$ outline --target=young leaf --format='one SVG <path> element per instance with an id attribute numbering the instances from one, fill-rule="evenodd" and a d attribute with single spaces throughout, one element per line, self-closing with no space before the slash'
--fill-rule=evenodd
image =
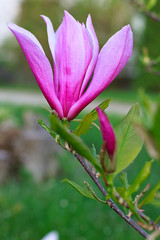
<path id="1" fill-rule="evenodd" d="M 142 207 L 142 205 L 151 203 L 154 199 L 158 190 L 160 190 L 160 181 L 157 182 L 157 183 L 153 188 L 143 200 L 140 204 Z"/>
<path id="2" fill-rule="evenodd" d="M 127 173 L 126 172 L 122 172 L 120 178 L 126 192 L 127 189 L 128 191 L 128 185 L 129 187 L 128 182 Z"/>
<path id="3" fill-rule="evenodd" d="M 133 193 L 137 191 L 142 183 L 143 182 L 144 182 L 149 175 L 151 170 L 151 166 L 153 161 L 149 161 L 147 162 L 146 162 L 144 166 L 137 176 L 133 182 L 130 186 L 127 192 L 126 193 L 127 196 L 131 196 Z"/>
<path id="4" fill-rule="evenodd" d="M 116 137 L 118 145 L 117 167 L 117 168 L 114 174 L 114 176 L 115 176 L 133 162 L 136 157 L 142 148 L 143 142 L 136 132 L 133 125 L 136 120 L 137 122 L 139 115 L 139 109 L 138 104 L 134 104 L 128 113 L 120 123 L 115 129 Z"/>
<path id="5" fill-rule="evenodd" d="M 146 9 L 149 10 L 150 10 L 156 5 L 157 1 L 158 0 L 148 0 L 146 4 Z"/>
<path id="6" fill-rule="evenodd" d="M 55 138 L 56 138 L 56 134 L 50 129 L 49 129 L 41 119 L 38 119 L 38 123 L 48 132 L 49 132 L 52 137 Z"/>
<path id="7" fill-rule="evenodd" d="M 93 143 L 92 146 L 92 153 L 95 158 L 96 159 L 97 159 L 97 155 L 95 146 L 94 145 Z"/>
<path id="8" fill-rule="evenodd" d="M 75 189 L 82 195 L 91 199 L 95 199 L 93 195 L 92 196 L 91 192 L 86 189 L 82 187 L 76 183 L 67 179 L 63 179 L 65 180 L 62 180 L 62 182 L 66 182 L 67 183 L 73 187 Z"/>
<path id="9" fill-rule="evenodd" d="M 105 203 L 106 205 L 106 201 L 101 200 L 99 197 L 97 197 L 96 193 L 94 191 L 91 186 L 90 186 L 88 182 L 84 181 L 84 183 L 88 190 L 96 200 L 102 203 Z"/>
<path id="10" fill-rule="evenodd" d="M 59 121 L 53 113 L 50 117 L 51 125 L 51 129 L 59 135 L 66 141 L 67 141 L 72 148 L 79 154 L 84 157 L 94 165 L 97 170 L 103 174 L 102 170 L 100 166 L 97 162 L 87 145 L 78 137 L 74 134 L 72 133 L 65 127 L 63 125 L 60 121 L 60 119 Z"/>
<path id="11" fill-rule="evenodd" d="M 80 123 L 74 131 L 75 134 L 79 136 L 81 136 L 83 134 L 87 133 L 90 127 L 91 123 L 97 119 L 98 117 L 96 109 L 92 110 L 91 112 L 84 116 L 84 117 Z M 105 110 L 108 106 L 111 99 L 108 99 L 106 100 L 99 105 L 99 107 L 101 110 Z"/>

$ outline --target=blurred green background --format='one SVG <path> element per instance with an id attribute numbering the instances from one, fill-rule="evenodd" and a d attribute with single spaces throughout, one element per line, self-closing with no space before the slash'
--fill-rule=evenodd
<path id="1" fill-rule="evenodd" d="M 83 179 L 90 181 L 79 164 L 70 154 L 63 151 L 59 154 L 58 160 L 59 169 L 55 177 L 49 177 L 39 183 L 35 181 L 30 171 L 22 166 L 20 166 L 17 173 L 7 177 L 0 187 L 0 239 L 7 240 L 40 240 L 44 235 L 53 230 L 59 231 L 60 240 L 67 240 L 71 239 L 80 240 L 85 240 L 108 239 L 112 240 L 131 239 L 144 239 L 133 230 L 111 210 L 106 206 L 89 199 L 84 198 L 64 183 L 60 183 L 63 178 L 67 178 L 83 184 Z M 76 18 L 79 22 L 85 22 L 88 14 L 90 12 L 97 36 L 99 40 L 100 48 L 105 44 L 109 37 L 125 25 L 130 24 L 132 28 L 134 36 L 134 48 L 132 56 L 125 68 L 116 79 L 98 99 L 99 102 L 106 98 L 111 97 L 115 103 L 120 102 L 125 105 L 133 103 L 138 100 L 138 96 L 137 92 L 138 88 L 143 88 L 148 92 L 153 100 L 157 98 L 160 88 L 159 77 L 145 71 L 140 60 L 144 47 L 147 48 L 152 58 L 156 58 L 160 50 L 160 46 L 159 42 L 160 36 L 159 25 L 136 10 L 128 0 L 24 0 L 19 2 L 17 12 L 12 21 L 32 32 L 38 38 L 51 62 L 52 60 L 47 40 L 46 27 L 40 16 L 42 14 L 51 18 L 55 31 L 61 23 L 65 9 Z M 0 44 L 0 122 L 3 129 L 4 122 L 11 121 L 13 127 L 23 132 L 25 125 L 24 114 L 29 111 L 35 114 L 36 119 L 40 118 L 47 122 L 48 115 L 47 111 L 37 104 L 34 106 L 22 104 L 20 98 L 18 104 L 14 102 L 14 92 L 15 96 L 19 93 L 26 95 L 31 93 L 33 96 L 41 93 L 24 56 L 19 46 L 10 32 L 7 38 Z M 126 170 L 130 181 L 132 181 L 149 157 L 144 149 L 134 163 Z M 90 146 L 94 142 L 98 152 L 102 143 L 101 137 L 95 129 L 91 129 L 87 135 L 83 137 L 85 142 Z M 160 166 L 154 162 L 150 182 L 152 186 L 159 178 Z M 114 127 L 121 120 L 123 116 L 116 113 L 108 111 L 109 117 Z M 154 206 L 146 209 L 147 214 L 156 219 L 157 210 Z M 0 3 L 1 9 L 6 7 L 5 1 Z M 160 2 L 157 1 L 156 10 L 160 9 Z M 6 93 L 6 98 L 1 100 L 2 93 Z M 13 100 L 8 101 L 10 97 L 11 92 Z M 84 112 L 80 114 L 79 118 L 83 116 Z M 10 16 L 8 12 L 8 18 L 10 22 Z M 30 149 L 28 149 L 28 156 L 30 153 Z M 118 176 L 117 178 L 117 184 L 119 184 Z"/>

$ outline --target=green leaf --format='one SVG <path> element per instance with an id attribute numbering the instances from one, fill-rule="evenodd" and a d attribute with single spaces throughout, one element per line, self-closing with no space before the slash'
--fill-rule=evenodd
<path id="1" fill-rule="evenodd" d="M 157 1 L 158 0 L 145 0 L 146 4 L 146 9 L 149 10 L 150 10 L 156 5 Z"/>
<path id="2" fill-rule="evenodd" d="M 93 155 L 95 158 L 96 159 L 97 159 L 97 155 L 95 146 L 94 145 L 93 143 L 92 145 L 92 151 Z"/>
<path id="3" fill-rule="evenodd" d="M 92 196 L 91 192 L 81 186 L 74 182 L 67 179 L 63 179 L 65 180 L 62 180 L 62 182 L 66 182 L 67 183 L 73 187 L 75 189 L 82 195 L 91 199 L 95 199 L 93 195 Z"/>
<path id="4" fill-rule="evenodd" d="M 160 199 L 156 199 L 152 200 L 152 202 L 150 204 L 158 208 L 160 208 Z"/>
<path id="5" fill-rule="evenodd" d="M 125 190 L 128 190 L 128 185 L 129 187 L 128 182 L 127 173 L 126 172 L 122 172 L 120 178 L 124 187 Z"/>
<path id="6" fill-rule="evenodd" d="M 150 129 L 152 127 L 155 113 L 155 103 L 150 99 L 148 95 L 146 95 L 144 91 L 140 89 L 139 92 L 139 98 L 140 106 L 142 114 L 141 118 L 144 126 L 148 129 Z"/>
<path id="7" fill-rule="evenodd" d="M 48 132 L 49 132 L 52 137 L 55 138 L 56 138 L 56 134 L 49 128 L 46 126 L 44 122 L 40 119 L 38 119 L 38 123 Z"/>
<path id="8" fill-rule="evenodd" d="M 137 121 L 139 117 L 139 109 L 138 104 L 134 104 L 128 113 L 116 128 L 115 131 L 118 146 L 117 163 L 117 168 L 114 174 L 114 176 L 115 176 L 133 162 L 136 157 L 140 151 L 142 147 L 143 143 L 142 139 L 139 136 L 136 132 L 133 125 L 135 121 Z"/>
<path id="9" fill-rule="evenodd" d="M 92 188 L 89 184 L 88 182 L 84 181 L 84 183 L 88 190 L 94 198 L 98 201 L 102 203 L 105 203 L 106 205 L 106 201 L 101 200 L 96 194 Z"/>
<path id="10" fill-rule="evenodd" d="M 96 109 L 92 110 L 91 112 L 84 116 L 84 117 L 81 121 L 80 123 L 74 131 L 75 134 L 79 136 L 83 135 L 81 134 L 86 134 L 88 131 L 92 122 L 96 120 L 98 117 Z M 99 105 L 98 107 L 102 109 L 100 110 L 105 110 L 108 106 L 111 99 L 108 99 L 106 100 Z"/>
<path id="11" fill-rule="evenodd" d="M 158 190 L 160 190 L 160 181 L 157 182 L 157 183 L 153 188 L 143 200 L 140 204 L 141 205 L 147 204 L 151 203 L 154 199 Z"/>
<path id="12" fill-rule="evenodd" d="M 131 196 L 132 194 L 138 190 L 142 183 L 143 182 L 146 180 L 149 175 L 151 170 L 151 166 L 153 161 L 148 161 L 150 162 L 146 162 L 144 166 L 137 176 L 133 182 L 130 186 L 127 192 L 126 193 L 127 196 Z"/>
<path id="13" fill-rule="evenodd" d="M 160 100 L 157 104 L 157 109 L 155 114 L 154 119 L 153 125 L 151 129 L 151 133 L 155 141 L 157 149 L 159 153 L 159 159 L 160 157 L 160 126 L 159 128 L 160 124 Z"/>
<path id="14" fill-rule="evenodd" d="M 116 190 L 121 197 L 124 198 L 125 194 L 125 190 L 126 192 L 125 187 L 116 187 Z"/>
<path id="15" fill-rule="evenodd" d="M 50 118 L 51 124 L 51 129 L 59 135 L 67 142 L 68 142 L 71 147 L 79 154 L 84 157 L 94 165 L 97 170 L 103 174 L 102 170 L 100 166 L 97 162 L 87 145 L 77 136 L 69 131 L 66 127 L 64 127 L 62 123 L 58 120 L 54 114 L 51 114 Z"/>

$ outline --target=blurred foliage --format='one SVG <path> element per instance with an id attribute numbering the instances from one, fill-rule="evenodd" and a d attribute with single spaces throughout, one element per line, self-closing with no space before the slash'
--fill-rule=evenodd
<path id="1" fill-rule="evenodd" d="M 160 1 L 146 0 L 135 0 L 135 5 L 137 4 L 139 10 L 143 16 L 146 23 L 145 29 L 143 34 L 142 37 L 140 45 L 140 54 L 139 71 L 139 75 L 137 79 L 135 79 L 134 84 L 137 87 L 141 86 L 145 88 L 147 90 L 153 91 L 153 90 L 158 92 L 160 89 L 160 84 L 159 80 L 160 76 L 159 72 L 160 66 L 159 60 L 160 46 L 159 42 L 160 36 L 160 30 L 159 32 L 160 23 L 154 19 L 153 20 L 152 14 L 154 14 L 158 18 L 160 11 Z M 146 15 L 148 14 L 149 16 Z"/>
<path id="2" fill-rule="evenodd" d="M 141 115 L 141 122 L 135 126 L 140 134 L 144 139 L 145 144 L 149 154 L 151 157 L 152 158 L 156 159 L 160 159 L 160 130 L 159 126 L 160 122 L 160 97 L 157 102 L 153 102 L 143 91 L 140 91 L 140 97 Z"/>

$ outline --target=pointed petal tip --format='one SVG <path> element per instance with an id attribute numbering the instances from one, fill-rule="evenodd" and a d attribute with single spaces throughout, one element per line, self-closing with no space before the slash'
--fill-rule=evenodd
<path id="1" fill-rule="evenodd" d="M 64 18 L 72 17 L 73 18 L 71 14 L 69 14 L 69 12 L 65 10 L 64 11 Z"/>
<path id="2" fill-rule="evenodd" d="M 96 110 L 98 114 L 102 111 L 101 110 L 99 107 L 96 107 Z"/>
<path id="3" fill-rule="evenodd" d="M 6 22 L 6 24 L 9 28 L 10 23 L 11 24 L 13 23 Z"/>
<path id="4" fill-rule="evenodd" d="M 49 18 L 48 17 L 44 15 L 40 15 L 40 16 L 45 22 L 47 25 L 47 20 L 49 20 Z"/>
<path id="5" fill-rule="evenodd" d="M 44 15 L 40 15 L 40 17 L 44 19 L 45 18 L 47 17 Z"/>
<path id="6" fill-rule="evenodd" d="M 64 15 L 70 15 L 68 11 L 66 10 L 64 10 Z"/>
<path id="7" fill-rule="evenodd" d="M 107 118 L 108 122 L 109 122 L 108 118 L 104 111 L 101 110 L 100 107 L 96 107 L 96 108 L 99 118 L 100 119 L 105 117 L 106 120 Z"/>
<path id="8" fill-rule="evenodd" d="M 129 24 L 125 26 L 119 31 L 123 30 L 124 31 L 131 32 L 132 34 L 132 30 L 130 25 Z"/>
<path id="9" fill-rule="evenodd" d="M 48 17 L 44 15 L 40 15 L 40 16 L 44 21 L 46 25 L 50 22 L 51 22 L 49 18 Z"/>
<path id="10" fill-rule="evenodd" d="M 86 21 L 86 24 L 88 22 L 92 22 L 92 19 L 90 14 L 89 13 Z"/>
<path id="11" fill-rule="evenodd" d="M 74 21 L 72 20 L 76 21 L 74 17 L 68 12 L 65 10 L 64 11 L 64 19 L 68 20 L 69 21 Z"/>
<path id="12" fill-rule="evenodd" d="M 13 30 L 17 27 L 18 27 L 16 24 L 12 23 L 6 23 L 9 29 L 12 30 Z"/>
<path id="13" fill-rule="evenodd" d="M 90 14 L 89 13 L 86 21 L 86 27 L 89 28 L 90 26 L 93 27 L 92 19 Z"/>

